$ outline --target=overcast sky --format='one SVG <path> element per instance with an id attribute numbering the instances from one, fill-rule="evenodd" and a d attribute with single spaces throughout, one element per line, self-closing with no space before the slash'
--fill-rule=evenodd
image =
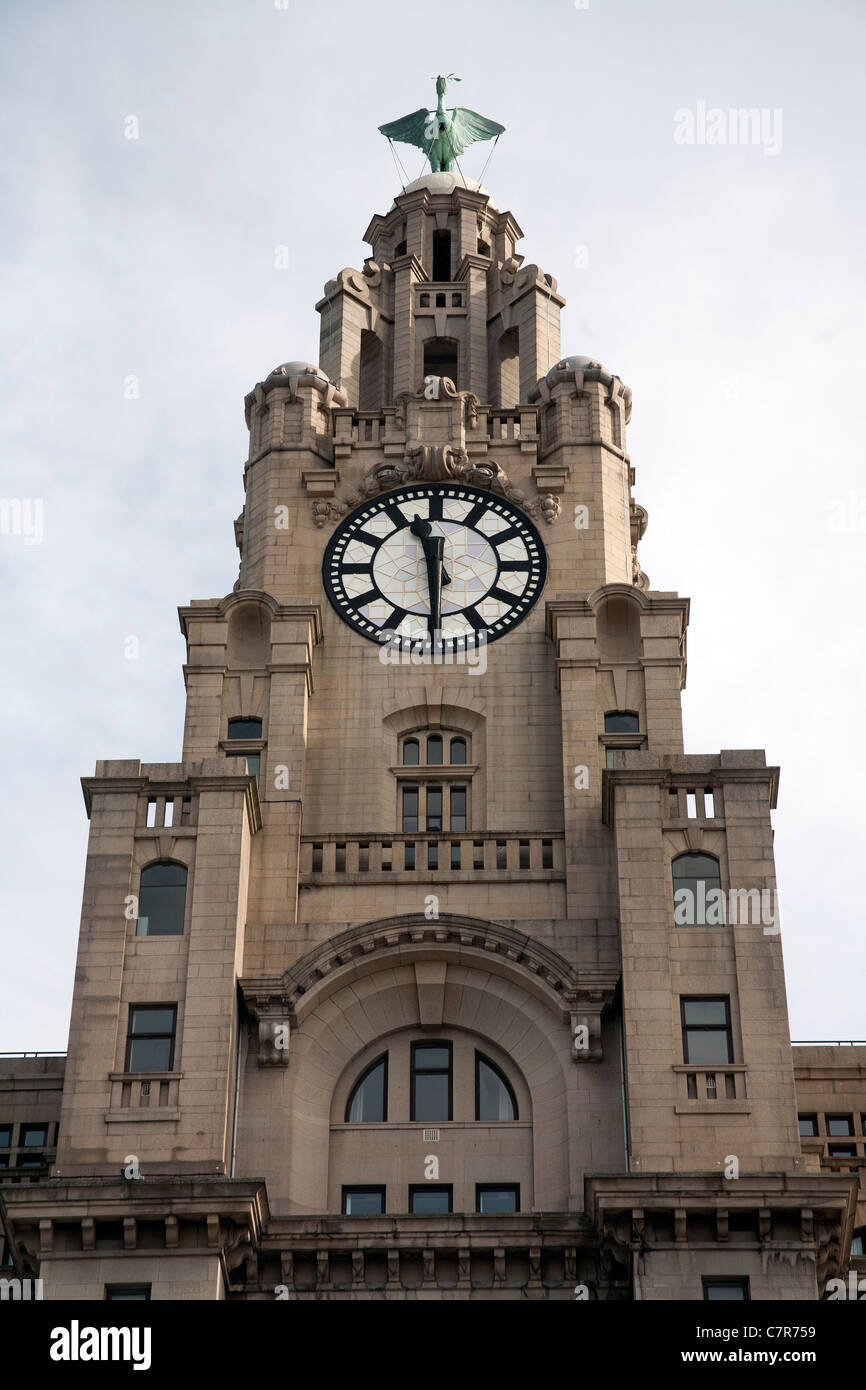
<path id="1" fill-rule="evenodd" d="M 65 1049 L 88 828 L 78 780 L 101 758 L 179 759 L 184 698 L 177 604 L 228 593 L 238 573 L 231 523 L 242 507 L 243 395 L 282 360 L 317 360 L 317 299 L 327 278 L 368 254 L 360 238 L 373 212 L 385 213 L 400 185 L 378 125 L 434 100 L 434 74 L 455 71 L 463 80 L 449 97 L 507 125 L 483 182 L 524 228 L 523 254 L 554 275 L 565 298 L 562 351 L 596 356 L 634 390 L 629 448 L 649 526 L 640 557 L 653 586 L 692 597 L 685 717 L 687 753 L 761 747 L 782 770 L 775 843 L 793 1037 L 864 1038 L 864 618 L 863 65 L 866 9 L 840 1 L 612 0 L 410 4 L 248 0 L 5 1 L 2 11 L 2 379 L 2 497 L 44 500 L 43 541 L 0 534 L 3 603 L 2 994 L 0 1049 Z M 707 143 L 713 109 L 763 109 L 765 131 L 755 144 Z M 477 178 L 491 146 L 477 145 L 460 162 Z M 399 148 L 412 178 L 422 172 L 420 151 Z M 277 245 L 289 246 L 289 269 L 274 268 Z M 125 659 L 127 637 L 139 638 L 140 659 Z M 139 378 L 139 399 L 124 398 L 127 377 Z"/>

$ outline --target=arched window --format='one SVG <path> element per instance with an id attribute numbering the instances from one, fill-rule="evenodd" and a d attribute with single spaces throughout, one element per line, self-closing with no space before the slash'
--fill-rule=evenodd
<path id="1" fill-rule="evenodd" d="M 453 765 L 465 765 L 467 761 L 467 744 L 465 738 L 459 737 L 455 737 L 450 740 L 450 763 Z"/>
<path id="2" fill-rule="evenodd" d="M 402 764 L 405 766 L 417 766 L 419 763 L 419 741 L 415 737 L 404 740 L 402 747 Z"/>
<path id="3" fill-rule="evenodd" d="M 430 735 L 427 739 L 426 755 L 428 765 L 441 765 L 443 761 L 443 738 L 439 735 Z"/>
<path id="4" fill-rule="evenodd" d="M 448 377 L 458 385 L 458 342 L 453 338 L 430 338 L 423 345 L 423 376 L 431 376 Z"/>
<path id="5" fill-rule="evenodd" d="M 720 867 L 718 859 L 710 855 L 698 853 L 683 853 L 672 860 L 672 869 L 676 926 L 702 925 L 720 926 L 725 924 L 724 900 L 721 890 Z"/>
<path id="6" fill-rule="evenodd" d="M 509 1121 L 518 1119 L 518 1110 L 515 1095 L 509 1083 L 499 1068 L 481 1053 L 476 1051 L 475 1058 L 476 1077 L 475 1082 L 475 1116 L 477 1121 Z"/>
<path id="7" fill-rule="evenodd" d="M 639 733 L 639 718 L 636 713 L 627 711 L 614 711 L 605 714 L 605 733 Z"/>
<path id="8" fill-rule="evenodd" d="M 352 1091 L 347 1105 L 345 1118 L 347 1123 L 365 1123 L 386 1122 L 387 1115 L 388 1053 L 385 1053 L 373 1062 L 361 1076 Z"/>
<path id="9" fill-rule="evenodd" d="M 170 861 L 158 861 L 143 868 L 140 883 L 138 916 L 136 935 L 141 936 L 168 935 L 179 935 L 183 934 L 187 877 L 187 870 L 183 865 Z"/>

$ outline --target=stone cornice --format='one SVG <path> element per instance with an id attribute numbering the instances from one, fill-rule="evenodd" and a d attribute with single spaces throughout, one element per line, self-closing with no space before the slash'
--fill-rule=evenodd
<path id="1" fill-rule="evenodd" d="M 696 766 L 694 770 L 664 767 L 640 767 L 602 770 L 602 818 L 605 825 L 612 826 L 614 822 L 615 795 L 617 786 L 655 785 L 661 788 L 720 787 L 731 784 L 767 785 L 770 809 L 776 809 L 780 770 L 778 766 L 755 765 L 732 767 L 718 766 L 708 768 Z M 696 764 L 706 760 L 695 757 Z"/>

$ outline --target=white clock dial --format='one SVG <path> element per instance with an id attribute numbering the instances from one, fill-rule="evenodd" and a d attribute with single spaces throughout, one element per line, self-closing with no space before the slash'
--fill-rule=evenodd
<path id="1" fill-rule="evenodd" d="M 323 575 L 327 595 L 341 617 L 366 637 L 380 642 L 393 633 L 407 645 L 434 634 L 437 644 L 459 648 L 483 635 L 487 642 L 502 636 L 526 615 L 540 595 L 546 573 L 546 557 L 538 531 L 523 513 L 502 497 L 458 484 L 415 484 L 388 492 L 361 506 L 341 522 L 330 541 L 324 558 Z"/>

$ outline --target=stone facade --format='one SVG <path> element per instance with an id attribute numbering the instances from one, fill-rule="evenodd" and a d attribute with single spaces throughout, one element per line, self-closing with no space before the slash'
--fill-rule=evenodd
<path id="1" fill-rule="evenodd" d="M 856 1218 L 857 1176 L 800 1142 L 796 1085 L 831 1087 L 838 1055 L 822 1056 L 816 1082 L 794 1074 L 778 927 L 759 912 L 694 926 L 676 922 L 674 891 L 683 864 L 702 865 L 728 904 L 760 908 L 775 887 L 771 819 L 779 776 L 758 750 L 685 755 L 681 715 L 688 600 L 652 589 L 636 558 L 648 517 L 632 496 L 634 473 L 625 446 L 631 391 L 590 357 L 561 357 L 557 282 L 515 252 L 521 229 L 479 186 L 441 172 L 416 179 L 366 231 L 373 255 L 324 287 L 319 367 L 291 360 L 268 374 L 245 399 L 250 438 L 243 512 L 235 524 L 241 570 L 230 594 L 182 607 L 187 703 L 181 763 L 105 761 L 83 783 L 90 833 L 75 989 L 57 1143 L 46 1180 L 3 1184 L 6 1248 L 24 1271 L 41 1273 L 47 1297 L 103 1297 L 111 1286 L 147 1288 L 153 1298 L 563 1299 L 702 1298 L 706 1280 L 746 1280 L 752 1299 L 815 1298 L 847 1264 Z M 484 648 L 484 662 L 382 661 L 382 649 L 342 621 L 322 584 L 325 546 L 363 503 L 420 483 L 467 486 L 531 519 L 546 550 L 546 589 L 515 628 Z M 382 1079 L 376 1117 L 352 1112 L 366 1075 Z M 423 1046 L 435 1045 L 446 1084 L 419 1079 Z M 865 1109 L 862 1066 L 844 1099 L 852 1113 Z M 415 1118 L 430 1086 L 441 1112 Z"/>

